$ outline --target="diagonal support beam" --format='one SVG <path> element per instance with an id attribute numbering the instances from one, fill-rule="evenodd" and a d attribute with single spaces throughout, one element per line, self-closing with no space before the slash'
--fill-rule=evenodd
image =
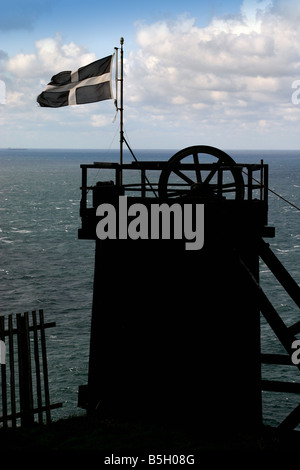
<path id="1" fill-rule="evenodd" d="M 275 276 L 282 285 L 287 292 L 297 305 L 300 309 L 300 287 L 288 272 L 270 248 L 268 244 L 261 239 L 259 247 L 259 255 Z"/>
<path id="2" fill-rule="evenodd" d="M 260 309 L 265 318 L 284 347 L 289 355 L 291 356 L 294 351 L 292 348 L 292 343 L 297 339 L 291 332 L 291 331 L 285 324 L 269 300 L 261 287 L 250 270 L 240 257 L 240 262 L 244 272 L 258 299 Z M 300 371 L 300 364 L 297 366 Z"/>

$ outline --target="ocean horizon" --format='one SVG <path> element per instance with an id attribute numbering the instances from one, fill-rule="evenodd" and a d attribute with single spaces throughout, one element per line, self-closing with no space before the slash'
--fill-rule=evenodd
<path id="1" fill-rule="evenodd" d="M 77 405 L 78 387 L 87 383 L 94 266 L 94 242 L 90 240 L 78 240 L 78 233 L 81 223 L 79 213 L 81 193 L 81 164 L 99 161 L 118 161 L 120 150 L 74 149 L 44 149 L 0 148 L 0 297 L 1 301 L 0 315 L 14 314 L 43 309 L 46 322 L 56 321 L 56 327 L 46 331 L 50 394 L 52 403 L 62 402 L 64 407 L 50 412 L 53 420 L 84 413 Z M 236 162 L 259 163 L 263 160 L 269 167 L 269 205 L 269 225 L 275 226 L 275 238 L 266 240 L 276 255 L 299 285 L 300 281 L 300 234 L 299 230 L 300 202 L 300 150 L 225 150 Z M 262 263 L 260 273 L 261 285 L 271 302 L 288 325 L 300 320 L 299 310 L 277 282 L 271 272 Z M 263 392 L 263 420 L 266 425 L 275 426 L 300 403 L 300 397 L 294 394 L 271 392 Z M 262 366 L 262 377 L 267 379 L 300 382 L 300 376 L 297 368 L 282 366 Z M 262 351 L 276 353 L 285 352 L 273 333 L 262 317 L 261 326 Z M 177 150 L 161 150 L 133 149 L 137 160 L 168 160 Z M 128 150 L 124 149 L 124 163 L 133 160 Z"/>

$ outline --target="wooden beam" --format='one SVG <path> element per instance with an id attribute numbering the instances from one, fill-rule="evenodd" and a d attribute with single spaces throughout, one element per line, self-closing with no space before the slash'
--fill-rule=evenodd
<path id="1" fill-rule="evenodd" d="M 262 380 L 261 383 L 262 390 L 267 391 L 283 392 L 288 393 L 292 393 L 299 394 L 300 392 L 300 383 L 292 382 L 276 381 Z"/>

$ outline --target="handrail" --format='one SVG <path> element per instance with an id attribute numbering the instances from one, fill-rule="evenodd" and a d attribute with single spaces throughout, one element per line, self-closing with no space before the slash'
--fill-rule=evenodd
<path id="1" fill-rule="evenodd" d="M 82 193 L 81 208 L 87 208 L 87 193 L 95 188 L 95 186 L 87 183 L 87 170 L 97 169 L 101 175 L 102 179 L 105 178 L 105 172 L 113 170 L 115 172 L 114 181 L 115 186 L 119 186 L 119 175 L 121 171 L 123 175 L 123 181 L 122 188 L 126 191 L 131 191 L 140 192 L 141 197 L 145 197 L 146 193 L 151 192 L 158 184 L 159 174 L 148 173 L 148 179 L 146 172 L 157 172 L 161 171 L 167 167 L 169 161 L 151 161 L 144 161 L 125 163 L 121 164 L 116 162 L 96 162 L 89 164 L 81 164 L 82 174 L 82 182 L 81 189 Z M 268 164 L 260 163 L 237 163 L 232 166 L 227 164 L 205 163 L 198 163 L 197 168 L 204 171 L 208 171 L 217 166 L 219 172 L 229 171 L 235 169 L 242 172 L 245 176 L 244 187 L 246 189 L 244 200 L 249 200 L 258 199 L 267 203 L 268 193 L 266 189 L 268 182 Z M 181 162 L 173 168 L 180 168 L 180 172 L 185 171 L 195 170 L 195 163 L 185 163 Z M 141 175 L 132 182 L 126 182 L 125 173 L 135 171 Z M 260 181 L 253 177 L 253 172 L 259 172 L 258 177 Z M 175 185 L 184 187 L 186 183 L 177 183 Z M 259 195 L 256 194 L 259 190 Z"/>

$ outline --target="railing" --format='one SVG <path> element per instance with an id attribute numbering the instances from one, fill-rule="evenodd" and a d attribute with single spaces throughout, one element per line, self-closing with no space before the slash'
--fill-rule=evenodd
<path id="1" fill-rule="evenodd" d="M 82 175 L 81 191 L 80 214 L 82 224 L 77 236 L 81 239 L 95 239 L 95 224 L 96 208 L 103 202 L 118 203 L 118 197 L 124 195 L 130 198 L 140 198 L 149 203 L 154 200 L 170 203 L 176 200 L 184 203 L 188 198 L 197 203 L 211 203 L 220 202 L 231 205 L 229 210 L 243 210 L 247 205 L 247 210 L 252 211 L 251 206 L 261 214 L 259 219 L 265 227 L 264 232 L 266 237 L 274 237 L 274 229 L 267 226 L 268 196 L 268 165 L 263 163 L 257 164 L 247 164 L 241 163 L 232 165 L 216 163 L 203 163 L 179 162 L 171 165 L 171 171 L 169 161 L 146 161 L 138 162 L 135 161 L 121 165 L 115 162 L 98 162 L 81 165 Z"/>
<path id="2" fill-rule="evenodd" d="M 31 426 L 34 422 L 34 415 L 38 415 L 38 424 L 51 423 L 51 410 L 62 406 L 62 403 L 50 404 L 45 329 L 56 326 L 54 322 L 45 324 L 43 310 L 39 310 L 37 315 L 36 311 L 32 311 L 32 321 L 31 326 L 28 313 L 14 315 L 0 316 L 1 364 L 1 407 L 0 422 L 3 428 L 22 426 Z"/>
<path id="3" fill-rule="evenodd" d="M 82 164 L 81 205 L 81 214 L 83 215 L 88 206 L 88 194 L 95 189 L 97 181 L 110 183 L 117 189 L 127 195 L 139 197 L 159 197 L 159 179 L 162 172 L 168 168 L 168 161 L 146 161 L 136 162 L 121 165 L 115 162 L 96 162 L 92 164 Z M 223 197 L 227 193 L 234 191 L 234 183 L 229 184 L 223 183 L 223 174 L 230 171 L 238 173 L 239 179 L 242 183 L 243 188 L 243 199 L 250 201 L 257 199 L 266 203 L 268 200 L 268 165 L 262 162 L 259 164 L 247 164 L 242 163 L 231 166 L 227 165 L 207 164 L 179 163 L 176 168 L 180 170 L 179 182 L 170 179 L 169 185 L 182 187 L 183 189 L 189 187 L 189 181 L 187 182 L 182 178 L 185 172 L 196 172 L 197 175 L 201 172 L 215 172 L 215 184 L 211 185 L 215 187 L 215 193 Z M 91 172 L 87 170 L 98 170 L 91 179 L 89 176 Z M 121 172 L 123 183 L 121 187 L 119 183 Z M 218 192 L 217 187 L 222 188 L 222 182 L 224 185 L 223 190 Z"/>

